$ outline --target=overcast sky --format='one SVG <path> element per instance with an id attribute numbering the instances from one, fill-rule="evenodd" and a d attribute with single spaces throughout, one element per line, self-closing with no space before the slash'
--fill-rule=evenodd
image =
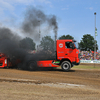
<path id="1" fill-rule="evenodd" d="M 19 30 L 20 25 L 19 22 L 20 24 L 23 20 L 24 15 L 25 11 L 29 6 L 33 6 L 42 10 L 45 14 L 50 15 L 54 15 L 57 17 L 58 27 L 58 37 L 63 36 L 61 35 L 66 35 L 68 34 L 72 36 L 73 36 L 79 43 L 84 34 L 90 34 L 93 36 L 94 36 L 95 30 L 95 19 L 94 12 L 96 12 L 97 13 L 96 18 L 96 22 L 97 32 L 98 36 L 96 37 L 100 50 L 100 34 L 99 36 L 100 30 L 100 0 L 0 0 L 0 26 L 4 27 L 2 26 L 8 27 L 12 29 L 18 33 L 20 34 L 20 28 Z M 52 34 L 51 34 L 52 36 L 54 35 Z"/>

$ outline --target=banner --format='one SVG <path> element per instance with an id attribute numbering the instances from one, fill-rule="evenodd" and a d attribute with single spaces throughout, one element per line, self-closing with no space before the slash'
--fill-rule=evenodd
<path id="1" fill-rule="evenodd" d="M 100 61 L 98 60 L 80 60 L 80 63 L 100 63 Z"/>

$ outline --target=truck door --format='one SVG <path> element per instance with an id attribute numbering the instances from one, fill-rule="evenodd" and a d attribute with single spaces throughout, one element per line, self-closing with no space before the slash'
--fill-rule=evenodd
<path id="1" fill-rule="evenodd" d="M 75 60 L 76 49 L 72 49 L 72 42 L 65 42 L 65 58 L 70 58 L 72 61 L 76 61 Z"/>
<path id="2" fill-rule="evenodd" d="M 64 58 L 65 54 L 64 52 L 65 48 L 65 44 L 64 41 L 57 41 L 57 59 L 60 59 Z"/>

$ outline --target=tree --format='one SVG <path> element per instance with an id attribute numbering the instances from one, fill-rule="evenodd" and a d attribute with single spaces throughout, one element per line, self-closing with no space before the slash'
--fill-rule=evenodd
<path id="1" fill-rule="evenodd" d="M 58 38 L 61 39 L 73 39 L 75 38 L 70 35 L 65 35 L 67 36 L 64 35 Z"/>
<path id="2" fill-rule="evenodd" d="M 91 51 L 89 50 L 94 51 L 94 41 L 95 43 L 94 37 L 89 34 L 85 34 L 87 35 L 83 35 L 83 37 L 79 44 L 79 49 L 87 51 Z M 98 50 L 97 40 L 96 43 L 96 50 Z"/>
<path id="3" fill-rule="evenodd" d="M 27 37 L 23 39 L 19 42 L 19 46 L 22 48 L 31 50 L 35 50 L 35 44 L 31 38 Z"/>
<path id="4" fill-rule="evenodd" d="M 40 45 L 43 50 L 52 50 L 50 51 L 54 50 L 54 41 L 50 36 L 46 36 L 42 38 Z"/>

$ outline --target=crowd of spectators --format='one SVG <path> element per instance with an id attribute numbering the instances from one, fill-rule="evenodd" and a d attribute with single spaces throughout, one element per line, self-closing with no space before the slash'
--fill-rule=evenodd
<path id="1" fill-rule="evenodd" d="M 94 60 L 94 51 L 80 51 L 80 59 L 83 60 Z M 99 51 L 97 52 L 96 53 L 96 60 L 100 60 L 100 51 Z"/>

